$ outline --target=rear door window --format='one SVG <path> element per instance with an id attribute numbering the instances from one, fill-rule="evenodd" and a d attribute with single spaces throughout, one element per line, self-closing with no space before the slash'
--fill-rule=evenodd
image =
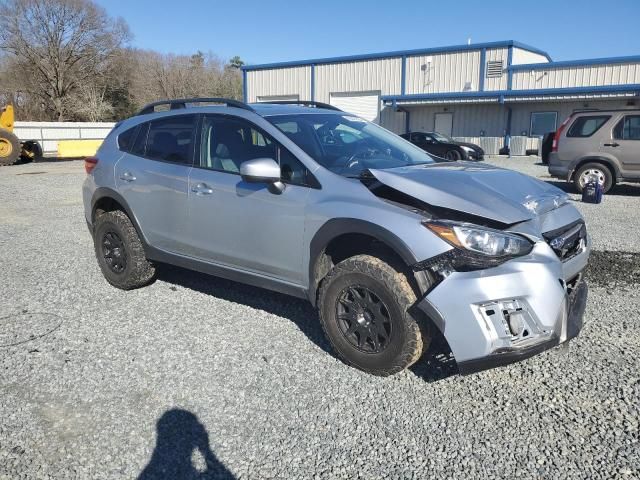
<path id="1" fill-rule="evenodd" d="M 592 136 L 596 132 L 611 118 L 611 116 L 605 115 L 594 115 L 592 116 L 582 116 L 577 118 L 573 123 L 567 133 L 566 137 L 572 137 L 583 138 Z"/>
<path id="2" fill-rule="evenodd" d="M 640 115 L 628 115 L 623 118 L 616 126 L 614 130 L 614 138 L 621 140 L 640 140 Z"/>
<path id="3" fill-rule="evenodd" d="M 145 157 L 152 159 L 188 165 L 192 165 L 195 140 L 196 124 L 196 115 L 177 115 L 151 121 L 147 137 Z"/>

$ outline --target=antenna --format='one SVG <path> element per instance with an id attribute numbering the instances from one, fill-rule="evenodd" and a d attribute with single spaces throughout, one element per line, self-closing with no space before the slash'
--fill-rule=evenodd
<path id="1" fill-rule="evenodd" d="M 471 37 L 468 37 L 467 41 L 467 45 L 471 45 L 472 39 L 471 41 Z"/>

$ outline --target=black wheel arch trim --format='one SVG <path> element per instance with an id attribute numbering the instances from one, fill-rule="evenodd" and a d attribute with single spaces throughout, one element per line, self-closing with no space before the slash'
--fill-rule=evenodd
<path id="1" fill-rule="evenodd" d="M 107 199 L 113 200 L 121 206 L 131 221 L 142 243 L 145 253 L 149 254 L 150 247 L 144 235 L 137 219 L 133 212 L 124 198 L 116 191 L 108 187 L 98 187 L 92 196 L 91 207 L 91 220 L 90 229 L 92 230 L 95 223 L 95 218 L 96 206 L 100 200 Z"/>
<path id="2" fill-rule="evenodd" d="M 315 279 L 315 269 L 318 261 L 332 240 L 344 234 L 362 234 L 370 236 L 385 244 L 394 250 L 408 266 L 412 266 L 419 261 L 406 243 L 393 233 L 381 226 L 364 220 L 351 218 L 336 218 L 328 221 L 316 232 L 310 244 L 310 252 L 308 268 L 309 281 L 308 296 L 312 304 L 316 306 L 317 287 L 321 279 Z M 422 283 L 418 277 L 420 272 L 416 272 L 416 279 L 422 290 Z"/>

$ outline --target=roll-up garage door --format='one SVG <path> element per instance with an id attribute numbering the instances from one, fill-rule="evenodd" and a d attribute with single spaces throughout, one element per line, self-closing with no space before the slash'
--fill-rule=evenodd
<path id="1" fill-rule="evenodd" d="M 257 99 L 258 102 L 262 102 L 283 101 L 298 101 L 300 96 L 296 95 L 276 95 L 274 96 L 258 96 Z"/>
<path id="2" fill-rule="evenodd" d="M 375 92 L 358 93 L 356 92 L 348 92 L 344 93 L 333 93 L 330 97 L 330 104 L 335 106 L 346 112 L 350 113 L 375 123 L 379 123 L 380 102 L 379 93 Z"/>

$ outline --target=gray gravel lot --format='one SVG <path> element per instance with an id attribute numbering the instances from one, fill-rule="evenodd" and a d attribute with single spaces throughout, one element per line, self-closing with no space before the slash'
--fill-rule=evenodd
<path id="1" fill-rule="evenodd" d="M 624 187 L 597 206 L 578 205 L 586 216 L 597 251 L 589 275 L 591 289 L 584 331 L 575 341 L 518 364 L 465 377 L 455 375 L 450 364 L 431 355 L 409 371 L 390 378 L 374 378 L 342 364 L 329 353 L 314 312 L 307 302 L 174 268 L 164 268 L 158 281 L 146 288 L 125 293 L 109 286 L 100 274 L 83 217 L 79 188 L 84 176 L 81 162 L 33 164 L 0 169 L 0 264 L 3 292 L 0 298 L 0 478 L 274 478 L 640 478 L 640 334 L 638 278 L 640 272 L 638 222 L 640 186 Z M 531 159 L 492 160 L 544 178 L 545 170 Z"/>

